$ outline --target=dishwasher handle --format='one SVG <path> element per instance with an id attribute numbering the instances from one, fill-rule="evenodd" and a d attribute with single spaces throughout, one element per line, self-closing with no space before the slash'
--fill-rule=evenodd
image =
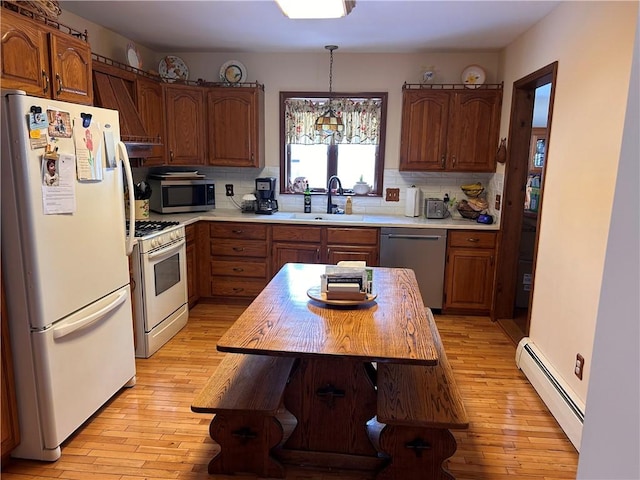
<path id="1" fill-rule="evenodd" d="M 438 235 L 423 235 L 401 234 L 384 234 L 383 236 L 390 239 L 409 239 L 432 240 L 439 240 L 445 237 Z"/>

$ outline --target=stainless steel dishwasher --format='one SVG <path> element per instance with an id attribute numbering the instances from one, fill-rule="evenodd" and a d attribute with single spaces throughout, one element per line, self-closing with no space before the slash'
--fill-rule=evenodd
<path id="1" fill-rule="evenodd" d="M 381 231 L 381 243 L 380 266 L 387 267 L 400 267 L 413 269 L 415 273 L 425 306 L 434 309 L 442 309 L 447 229 L 427 229 L 384 227 Z"/>

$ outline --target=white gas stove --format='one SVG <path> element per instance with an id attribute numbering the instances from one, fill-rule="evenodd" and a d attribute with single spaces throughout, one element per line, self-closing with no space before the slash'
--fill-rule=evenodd
<path id="1" fill-rule="evenodd" d="M 186 252 L 185 229 L 179 222 L 157 221 L 135 221 L 135 235 L 138 239 L 132 254 L 135 307 L 136 357 L 148 358 L 152 355 L 186 325 L 188 317 L 188 301 L 186 269 Z"/>

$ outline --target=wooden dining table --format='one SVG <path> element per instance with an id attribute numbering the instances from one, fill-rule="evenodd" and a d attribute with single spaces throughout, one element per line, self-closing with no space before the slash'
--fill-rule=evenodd
<path id="1" fill-rule="evenodd" d="M 428 312 L 424 306 L 414 273 L 411 269 L 374 267 L 372 289 L 375 300 L 352 305 L 333 305 L 309 298 L 308 289 L 318 286 L 327 265 L 290 263 L 284 266 L 217 343 L 218 351 L 256 355 L 294 357 L 297 363 L 284 392 L 284 405 L 299 420 L 293 432 L 276 456 L 283 462 L 372 470 L 379 468 L 381 460 L 365 426 L 377 414 L 376 379 L 378 365 L 386 363 L 408 365 L 435 366 L 438 362 L 438 354 L 429 324 Z"/>

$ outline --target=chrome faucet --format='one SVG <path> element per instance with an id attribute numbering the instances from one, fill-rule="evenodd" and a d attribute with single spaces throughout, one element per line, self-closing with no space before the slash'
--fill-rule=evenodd
<path id="1" fill-rule="evenodd" d="M 329 178 L 327 188 L 327 213 L 330 214 L 334 213 L 337 208 L 337 205 L 332 203 L 332 199 L 331 187 L 334 180 L 338 183 L 337 195 L 342 195 L 343 191 L 340 179 L 335 175 L 334 175 Z"/>

